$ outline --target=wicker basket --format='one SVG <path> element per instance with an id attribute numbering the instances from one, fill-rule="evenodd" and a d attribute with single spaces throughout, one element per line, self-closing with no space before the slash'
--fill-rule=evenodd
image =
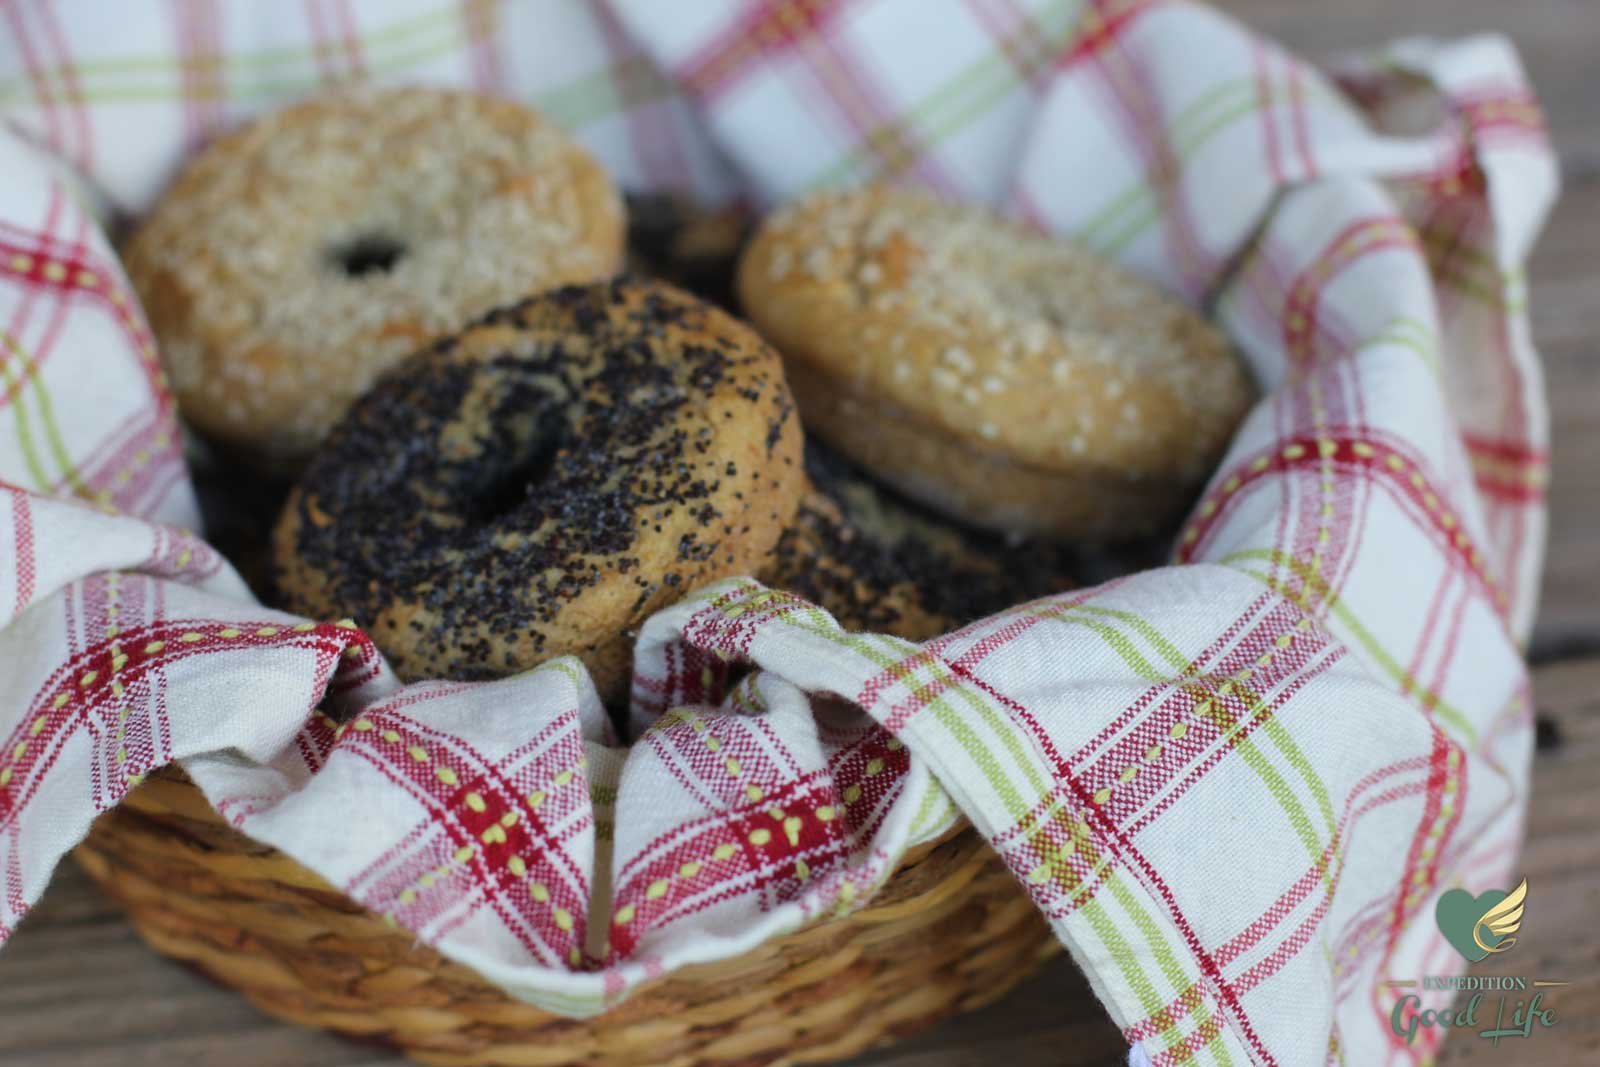
<path id="1" fill-rule="evenodd" d="M 1034 906 L 978 835 L 966 828 L 912 851 L 871 904 L 847 916 L 821 921 L 732 960 L 689 967 L 650 983 L 607 1014 L 584 1021 L 562 1018 L 510 999 L 470 970 L 445 959 L 344 897 L 336 888 L 282 854 L 231 830 L 183 775 L 168 771 L 153 776 L 98 822 L 76 853 L 82 867 L 125 908 L 143 938 L 162 953 L 187 961 L 276 1017 L 388 1044 L 426 1062 L 455 1065 L 650 1065 L 656 1067 L 792 1063 L 843 1058 L 999 998 L 1060 948 Z"/>

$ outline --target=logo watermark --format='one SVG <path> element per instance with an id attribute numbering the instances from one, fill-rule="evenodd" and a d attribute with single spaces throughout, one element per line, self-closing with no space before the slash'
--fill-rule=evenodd
<path id="1" fill-rule="evenodd" d="M 1538 1030 L 1555 1026 L 1556 1012 L 1544 1002 L 1545 990 L 1570 983 L 1519 976 L 1424 976 L 1419 980 L 1389 980 L 1387 986 L 1432 991 L 1471 991 L 1466 1003 L 1438 1009 L 1423 1008 L 1419 993 L 1403 993 L 1390 1014 L 1392 1032 L 1410 1045 L 1422 1029 L 1457 1028 L 1470 1030 L 1498 1045 L 1503 1038 L 1527 1038 Z M 1440 896 L 1435 908 L 1435 921 L 1442 935 L 1469 964 L 1512 949 L 1525 914 L 1528 886 L 1525 878 L 1513 890 L 1488 889 L 1475 897 L 1465 889 L 1453 889 Z"/>

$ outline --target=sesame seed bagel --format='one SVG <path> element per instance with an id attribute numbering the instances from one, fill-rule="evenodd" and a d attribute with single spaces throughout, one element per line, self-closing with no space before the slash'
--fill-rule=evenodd
<path id="1" fill-rule="evenodd" d="M 273 535 L 277 590 L 287 608 L 317 618 L 351 617 L 366 629 L 403 678 L 479 679 L 507 675 L 567 653 L 583 659 L 604 700 L 620 700 L 627 691 L 632 630 L 652 612 L 708 582 L 761 569 L 795 510 L 803 479 L 800 430 L 778 357 L 754 332 L 714 307 L 664 284 L 621 280 L 555 290 L 498 310 L 395 367 L 352 407 L 290 493 Z"/>
<path id="2" fill-rule="evenodd" d="M 1092 539 L 1119 539 L 1145 533 L 1174 519 L 1217 461 L 1255 394 L 1245 370 L 1220 331 L 1149 285 L 1066 241 L 1035 234 L 978 208 L 948 204 L 909 189 L 872 188 L 817 195 L 783 209 L 765 221 L 740 261 L 738 284 L 743 309 L 785 356 L 790 381 L 809 429 L 901 490 L 935 509 L 989 529 Z"/>
<path id="3" fill-rule="evenodd" d="M 180 409 L 196 428 L 262 468 L 291 471 L 311 453 L 348 406 L 384 368 L 483 311 L 547 287 L 608 277 L 620 268 L 626 226 L 620 199 L 599 165 L 560 130 L 535 113 L 507 101 L 439 89 L 366 87 L 323 96 L 272 114 L 212 144 L 189 165 L 126 247 L 124 260 L 158 340 Z"/>
<path id="4" fill-rule="evenodd" d="M 770 585 L 799 594 L 824 608 L 846 629 L 893 634 L 920 642 L 1029 600 L 1075 586 L 1062 550 L 1047 544 L 1005 545 L 999 538 L 966 530 L 881 488 L 845 458 L 810 439 L 805 443 L 806 488 L 794 520 L 778 543 L 771 565 L 759 576 Z"/>

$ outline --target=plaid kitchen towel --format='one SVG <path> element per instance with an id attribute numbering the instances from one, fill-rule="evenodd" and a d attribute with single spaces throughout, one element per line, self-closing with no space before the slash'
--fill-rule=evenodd
<path id="1" fill-rule="evenodd" d="M 1399 42 L 1326 76 L 1205 7 L 1159 0 L 771 0 L 767 2 L 311 0 L 302 5 L 11 0 L 0 5 L 0 940 L 9 934 L 90 822 L 150 769 L 177 760 L 235 827 L 282 850 L 519 997 L 574 1016 L 602 1010 L 648 978 L 692 961 L 723 957 L 870 895 L 907 847 L 966 815 L 1014 870 L 1141 1057 L 1152 1063 L 1413 1063 L 1432 1054 L 1437 1030 L 1406 1046 L 1390 1032 L 1385 978 L 1460 969 L 1430 918 L 1443 888 L 1504 883 L 1515 864 L 1527 791 L 1532 712 L 1521 650 L 1533 617 L 1543 535 L 1547 421 L 1521 269 L 1557 184 L 1540 114 L 1504 41 Z M 842 631 L 824 612 L 748 581 L 724 582 L 651 619 L 639 639 L 630 748 L 615 739 L 586 674 L 570 660 L 491 684 L 398 684 L 359 629 L 264 609 L 202 536 L 159 355 L 106 233 L 149 207 L 188 152 L 238 121 L 326 86 L 353 80 L 444 83 L 511 95 L 546 110 L 599 155 L 623 184 L 770 204 L 820 186 L 887 178 L 986 203 L 1115 257 L 1218 316 L 1265 391 L 1180 534 L 1172 566 L 1019 607 L 924 645 Z M 760 666 L 723 693 L 728 662 Z"/>

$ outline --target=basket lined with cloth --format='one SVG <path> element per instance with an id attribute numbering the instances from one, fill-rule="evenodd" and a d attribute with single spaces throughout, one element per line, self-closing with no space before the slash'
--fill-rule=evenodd
<path id="1" fill-rule="evenodd" d="M 957 825 L 967 819 L 1083 970 L 1116 1024 L 1155 1062 L 1371 1062 L 1393 1049 L 1383 979 L 1460 967 L 1430 919 L 1438 890 L 1503 879 L 1518 847 L 1532 729 L 1521 646 L 1532 617 L 1542 541 L 1546 420 L 1520 267 L 1555 189 L 1555 169 L 1517 61 L 1502 41 L 1401 42 L 1329 79 L 1204 7 L 1169 2 L 1027 3 L 796 0 L 685 7 L 612 3 L 310 5 L 302 19 L 224 3 L 197 19 L 168 4 L 18 6 L 0 56 L 0 546 L 0 867 L 0 938 L 10 935 L 66 853 L 148 773 L 177 762 L 220 819 L 176 778 L 151 783 L 95 830 L 84 862 L 130 905 L 154 943 L 192 955 L 281 1014 L 391 1038 L 446 1062 L 540 1062 L 532 1048 L 619 1061 L 651 1052 L 648 1027 L 607 1046 L 632 993 L 697 963 L 823 991 L 749 1022 L 672 1032 L 684 1063 L 834 1054 L 991 993 L 1042 945 Z M 632 746 L 612 736 L 589 679 L 568 660 L 496 683 L 400 685 L 359 630 L 264 609 L 201 534 L 157 352 L 105 231 L 146 209 L 188 151 L 249 115 L 354 77 L 462 85 L 528 100 L 570 129 L 628 186 L 774 204 L 812 187 L 890 177 L 984 204 L 1081 240 L 1212 311 L 1245 355 L 1265 392 L 1179 535 L 1174 565 L 1019 607 L 923 645 L 846 631 L 799 599 L 738 579 L 703 590 L 650 620 L 638 640 Z M 936 929 L 951 995 L 887 1010 L 899 960 Z M 875 967 L 822 974 L 830 949 L 776 951 L 831 926 L 868 958 L 874 907 L 898 916 Z M 994 955 L 960 939 L 965 922 L 916 921 L 916 913 L 992 923 Z M 273 956 L 271 930 L 316 954 Z M 415 935 L 439 954 L 396 955 Z M 759 667 L 723 691 L 734 663 Z M 1427 1055 L 1429 1033 L 1398 1055 Z"/>

